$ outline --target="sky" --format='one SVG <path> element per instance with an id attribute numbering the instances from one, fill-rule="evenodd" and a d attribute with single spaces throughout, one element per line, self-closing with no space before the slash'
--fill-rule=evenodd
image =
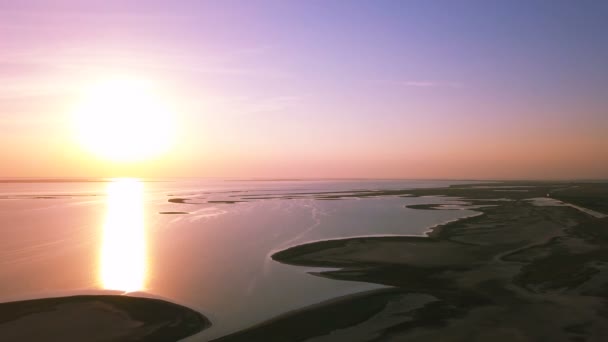
<path id="1" fill-rule="evenodd" d="M 0 177 L 110 177 L 369 178 L 526 179 L 607 179 L 608 173 L 608 1 L 521 0 L 443 1 L 337 1 L 48 1 L 0 1 Z M 91 86 L 111 75 L 120 75 L 152 83 L 174 114 L 176 135 L 166 153 L 145 161 L 110 161 L 83 149 L 73 128 L 73 111 Z"/>

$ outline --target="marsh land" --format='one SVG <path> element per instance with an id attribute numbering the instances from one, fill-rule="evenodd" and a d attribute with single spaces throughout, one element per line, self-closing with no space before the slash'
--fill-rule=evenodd
<path id="1" fill-rule="evenodd" d="M 274 253 L 271 258 L 284 264 L 324 268 L 310 275 L 331 279 L 382 284 L 385 288 L 335 299 L 282 315 L 266 322 L 216 340 L 220 342 L 273 340 L 280 341 L 581 341 L 606 341 L 608 333 L 608 216 L 608 184 L 600 182 L 577 183 L 567 182 L 501 182 L 488 184 L 456 185 L 445 188 L 361 192 L 354 194 L 320 195 L 330 200 L 350 196 L 447 196 L 461 199 L 481 214 L 435 227 L 424 237 L 367 237 L 329 240 L 299 245 Z M 458 210 L 429 203 L 412 207 L 419 210 Z"/>

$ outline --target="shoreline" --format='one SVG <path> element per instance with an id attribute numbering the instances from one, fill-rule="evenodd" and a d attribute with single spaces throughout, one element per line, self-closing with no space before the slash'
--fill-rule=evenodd
<path id="1" fill-rule="evenodd" d="M 371 234 L 343 237 L 332 238 L 313 240 L 297 244 L 284 246 L 272 250 L 267 256 L 272 259 L 272 255 L 273 255 L 285 250 L 300 246 L 325 242 L 330 241 L 336 241 L 356 239 L 377 238 L 398 238 L 402 237 L 409 238 L 429 237 L 435 230 L 439 230 L 443 226 L 463 220 L 483 215 L 483 212 L 477 211 L 474 209 L 462 208 L 464 209 L 430 209 L 433 210 L 467 210 L 475 213 L 452 219 L 425 227 L 423 231 L 419 234 Z M 404 208 L 412 209 L 408 205 Z M 433 197 L 443 197 L 441 196 L 430 196 Z M 381 198 L 386 196 L 377 196 Z"/>
<path id="2" fill-rule="evenodd" d="M 405 339 L 409 341 L 491 339 L 498 341 L 512 341 L 515 336 L 523 336 L 527 339 L 565 341 L 575 339 L 599 339 L 608 337 L 608 317 L 596 313 L 597 309 L 608 310 L 608 304 L 599 305 L 608 295 L 608 271 L 599 266 L 608 259 L 608 220 L 587 215 L 571 207 L 559 206 L 534 206 L 526 200 L 559 190 L 562 196 L 569 195 L 563 183 L 542 182 L 530 183 L 528 192 L 499 192 L 491 186 L 482 188 L 471 186 L 458 185 L 447 188 L 416 189 L 402 191 L 417 197 L 444 195 L 482 206 L 474 209 L 478 214 L 434 226 L 424 236 L 394 236 L 347 238 L 307 243 L 284 249 L 272 255 L 272 259 L 285 264 L 333 269 L 309 274 L 330 279 L 366 282 L 390 286 L 393 296 L 384 297 L 382 305 L 390 311 L 383 320 L 382 328 L 371 323 L 372 318 L 347 327 L 341 326 L 330 331 L 326 329 L 316 330 L 311 317 L 321 315 L 334 304 L 322 303 L 287 313 L 261 324 L 214 341 L 264 341 L 259 332 L 276 333 L 286 328 L 289 320 L 298 318 L 307 340 L 312 336 L 324 341 L 338 333 L 356 337 L 352 341 L 366 341 L 362 336 L 372 336 L 376 339 Z M 411 310 L 405 310 L 412 304 L 397 298 L 415 294 L 437 299 Z M 342 310 L 339 315 L 348 316 L 365 307 L 348 297 L 336 299 L 354 304 L 357 310 Z M 585 191 L 595 193 L 595 184 L 581 184 L 577 194 L 584 201 Z M 608 194 L 607 190 L 604 197 L 594 197 L 596 207 L 606 205 Z M 497 188 L 511 183 L 497 183 Z M 496 201 L 507 196 L 509 201 Z"/>

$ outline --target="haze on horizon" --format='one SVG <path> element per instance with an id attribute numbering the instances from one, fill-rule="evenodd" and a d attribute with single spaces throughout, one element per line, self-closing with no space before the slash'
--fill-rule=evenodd
<path id="1" fill-rule="evenodd" d="M 0 9 L 0 177 L 140 176 L 162 177 L 199 176 L 204 177 L 463 178 L 608 179 L 608 1 L 278 1 L 97 1 L 2 1 Z M 113 76 L 149 81 L 174 113 L 176 131 L 170 149 L 147 161 L 109 161 L 87 151 L 76 140 L 72 114 L 91 86 Z M 119 128 L 123 119 L 114 113 L 103 126 L 109 142 L 116 137 L 112 125 Z M 141 131 L 147 130 L 145 115 L 140 113 Z"/>

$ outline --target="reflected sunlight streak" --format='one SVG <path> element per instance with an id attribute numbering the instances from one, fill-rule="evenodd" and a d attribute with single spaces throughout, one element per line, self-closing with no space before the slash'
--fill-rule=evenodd
<path id="1" fill-rule="evenodd" d="M 103 238 L 101 250 L 100 275 L 102 285 L 104 289 L 119 290 L 127 292 L 142 290 L 145 286 L 146 266 L 146 241 L 144 221 L 143 192 L 143 185 L 140 181 L 133 179 L 118 179 L 109 183 L 107 189 L 107 212 L 103 230 Z"/>

